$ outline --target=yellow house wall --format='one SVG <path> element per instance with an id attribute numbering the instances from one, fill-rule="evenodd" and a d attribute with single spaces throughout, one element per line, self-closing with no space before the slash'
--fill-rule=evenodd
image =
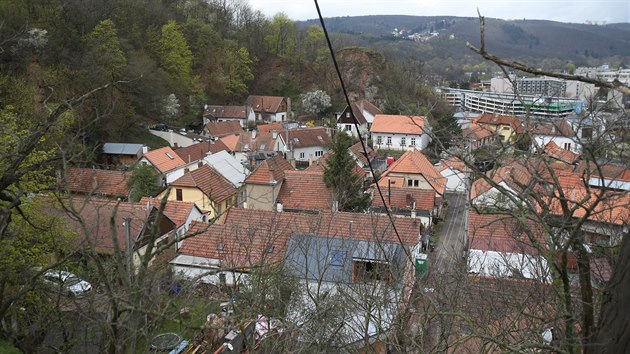
<path id="1" fill-rule="evenodd" d="M 247 208 L 251 209 L 264 210 L 270 211 L 273 210 L 275 200 L 280 189 L 280 183 L 274 187 L 266 185 L 246 184 L 247 202 Z M 272 198 L 272 191 L 274 195 Z"/>

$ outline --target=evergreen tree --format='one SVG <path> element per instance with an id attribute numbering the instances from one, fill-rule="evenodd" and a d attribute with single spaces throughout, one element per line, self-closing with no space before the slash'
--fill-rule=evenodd
<path id="1" fill-rule="evenodd" d="M 354 170 L 357 165 L 347 150 L 352 144 L 352 139 L 346 133 L 338 133 L 333 139 L 330 146 L 332 153 L 326 160 L 324 167 L 324 181 L 327 187 L 331 188 L 335 199 L 339 204 L 339 210 L 344 211 L 353 211 L 358 212 L 362 211 L 368 207 L 370 203 L 369 195 L 364 193 L 363 188 L 363 183 L 360 176 Z"/>

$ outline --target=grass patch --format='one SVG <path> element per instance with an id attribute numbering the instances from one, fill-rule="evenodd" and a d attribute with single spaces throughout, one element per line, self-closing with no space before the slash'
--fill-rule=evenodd
<path id="1" fill-rule="evenodd" d="M 169 144 L 166 140 L 162 138 L 152 134 L 147 128 L 137 125 L 128 130 L 126 134 L 122 137 L 124 141 L 128 143 L 132 143 L 143 144 L 147 146 L 152 150 L 167 146 L 169 146 Z"/>
<path id="2" fill-rule="evenodd" d="M 8 342 L 4 340 L 0 340 L 0 353 L 5 354 L 20 354 L 21 352 L 20 350 L 16 348 Z"/>
<path id="3" fill-rule="evenodd" d="M 190 318 L 179 318 L 178 314 L 176 318 L 182 322 L 180 323 L 175 320 L 166 320 L 160 328 L 159 327 L 158 333 L 162 333 L 171 332 L 180 334 L 185 339 L 190 340 L 199 334 L 199 328 L 205 324 L 206 322 L 207 315 L 211 313 L 219 314 L 221 310 L 220 301 L 204 299 L 193 299 L 184 297 L 175 301 L 175 308 L 179 313 L 179 310 L 185 307 L 189 308 Z"/>

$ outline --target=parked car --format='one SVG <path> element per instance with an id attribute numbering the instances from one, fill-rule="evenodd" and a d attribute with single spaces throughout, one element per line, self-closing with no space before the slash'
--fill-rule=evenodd
<path id="1" fill-rule="evenodd" d="M 43 281 L 54 290 L 68 296 L 75 297 L 82 297 L 90 293 L 92 289 L 92 285 L 88 282 L 82 279 L 73 273 L 63 270 L 48 270 L 43 275 Z"/>

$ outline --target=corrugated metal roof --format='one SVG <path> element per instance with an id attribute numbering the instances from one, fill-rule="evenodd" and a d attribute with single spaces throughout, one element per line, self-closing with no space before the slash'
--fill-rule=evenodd
<path id="1" fill-rule="evenodd" d="M 103 153 L 107 154 L 120 155 L 137 155 L 141 150 L 143 146 L 142 144 L 120 143 L 105 143 L 103 146 Z"/>
<path id="2" fill-rule="evenodd" d="M 241 186 L 248 174 L 246 168 L 235 158 L 226 151 L 220 151 L 216 153 L 205 157 L 204 160 L 209 165 L 216 171 L 233 184 L 237 188 Z"/>

